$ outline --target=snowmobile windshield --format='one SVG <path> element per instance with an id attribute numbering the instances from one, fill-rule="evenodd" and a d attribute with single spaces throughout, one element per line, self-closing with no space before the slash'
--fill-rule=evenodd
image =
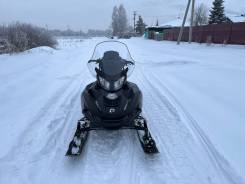
<path id="1" fill-rule="evenodd" d="M 135 63 L 131 56 L 127 46 L 123 43 L 118 41 L 105 41 L 96 45 L 92 57 L 88 62 L 88 67 L 92 75 L 96 77 L 97 73 L 96 70 L 98 70 L 103 73 L 103 75 L 111 77 L 120 75 L 122 72 L 126 73 L 127 77 L 129 77 L 133 71 Z"/>

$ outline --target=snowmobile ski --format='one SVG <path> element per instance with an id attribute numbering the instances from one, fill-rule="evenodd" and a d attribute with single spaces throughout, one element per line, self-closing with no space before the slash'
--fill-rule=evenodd
<path id="1" fill-rule="evenodd" d="M 151 135 L 147 126 L 146 120 L 141 116 L 140 116 L 134 120 L 135 126 L 135 127 L 137 131 L 138 138 L 145 153 L 151 154 L 158 153 L 159 153 L 158 149 L 154 140 Z"/>
<path id="2" fill-rule="evenodd" d="M 77 128 L 73 138 L 69 145 L 68 152 L 67 150 L 66 156 L 71 156 L 80 155 L 82 151 L 84 145 L 87 139 L 90 128 L 90 121 L 88 119 L 84 118 L 83 118 L 79 120 L 77 124 Z"/>

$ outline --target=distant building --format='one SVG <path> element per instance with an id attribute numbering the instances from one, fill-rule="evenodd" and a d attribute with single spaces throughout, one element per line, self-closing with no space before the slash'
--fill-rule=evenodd
<path id="1" fill-rule="evenodd" d="M 244 36 L 245 28 L 245 14 L 236 15 L 227 13 L 226 15 L 228 20 L 232 21 L 228 23 L 210 25 L 194 26 L 193 29 L 193 41 L 200 43 L 206 43 L 208 42 L 224 44 L 240 44 L 245 45 L 245 34 Z M 178 18 L 178 19 L 167 22 L 163 24 L 159 24 L 159 26 L 155 26 L 147 27 L 145 33 L 145 38 L 150 39 L 161 41 L 162 40 L 176 41 L 178 38 L 180 30 L 182 23 L 182 18 Z M 182 40 L 187 42 L 189 39 L 189 30 L 190 22 L 187 22 L 183 31 L 183 35 Z"/>
<path id="2" fill-rule="evenodd" d="M 159 24 L 158 26 L 150 26 L 146 27 L 145 34 L 145 38 L 152 39 L 161 40 L 163 39 L 164 31 L 175 27 L 180 27 L 182 23 L 182 20 L 179 16 L 177 19 L 167 22 L 163 24 Z"/>

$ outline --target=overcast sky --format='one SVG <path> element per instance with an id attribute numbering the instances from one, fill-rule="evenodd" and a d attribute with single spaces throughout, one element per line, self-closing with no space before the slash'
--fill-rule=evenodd
<path id="1" fill-rule="evenodd" d="M 47 26 L 51 29 L 57 28 L 60 29 L 66 29 L 69 27 L 72 29 L 85 31 L 90 28 L 93 29 L 107 29 L 110 25 L 113 6 L 123 3 L 127 11 L 129 22 L 132 26 L 133 13 L 134 9 L 139 14 L 141 14 L 143 18 L 148 25 L 154 24 L 158 18 L 160 24 L 176 19 L 179 16 L 183 15 L 187 1 L 188 0 L 110 0 L 86 0 L 88 1 L 80 0 L 0 0 L 0 24 L 16 21 L 31 23 L 43 26 Z M 245 0 L 225 0 L 225 4 L 226 12 L 233 13 L 245 13 Z M 204 2 L 210 8 L 213 0 L 196 0 L 197 4 Z"/>

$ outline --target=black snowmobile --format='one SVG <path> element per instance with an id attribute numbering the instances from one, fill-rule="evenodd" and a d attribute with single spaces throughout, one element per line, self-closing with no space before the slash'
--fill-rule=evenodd
<path id="1" fill-rule="evenodd" d="M 136 84 L 127 81 L 127 79 L 134 69 L 134 62 L 125 43 L 114 41 L 106 41 L 97 44 L 94 50 L 92 58 L 87 62 L 91 73 L 95 76 L 97 80 L 86 87 L 82 93 L 81 100 L 82 106 L 82 110 L 84 117 L 78 121 L 76 131 L 72 141 L 70 142 L 68 150 L 66 154 L 68 156 L 79 155 L 82 151 L 84 144 L 87 139 L 89 131 L 94 130 L 100 130 L 135 129 L 142 147 L 145 153 L 157 153 L 158 150 L 154 141 L 148 129 L 146 121 L 141 115 L 142 107 L 142 94 Z"/>

